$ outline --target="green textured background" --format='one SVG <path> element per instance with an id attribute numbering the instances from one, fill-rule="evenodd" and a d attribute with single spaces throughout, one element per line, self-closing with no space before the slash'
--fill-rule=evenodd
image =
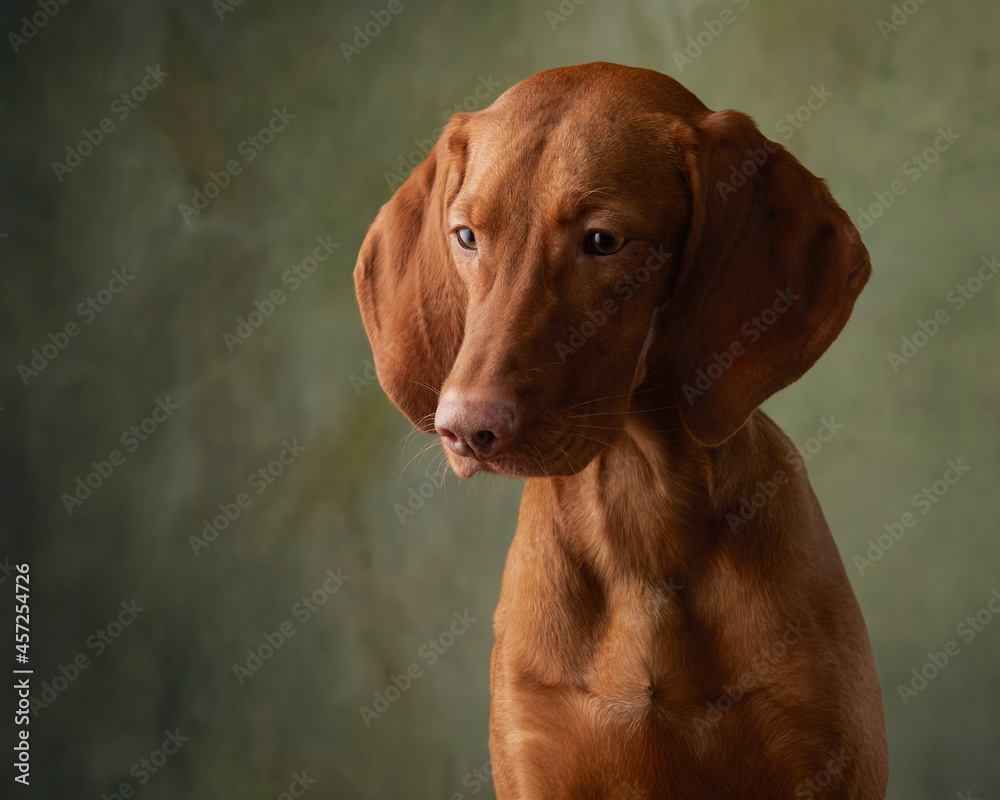
<path id="1" fill-rule="evenodd" d="M 357 312 L 350 271 L 367 226 L 390 193 L 387 176 L 480 85 L 511 84 L 546 68 L 601 59 L 648 67 L 676 76 L 710 107 L 742 109 L 821 177 L 853 217 L 899 178 L 908 188 L 864 234 L 876 271 L 843 335 L 810 373 L 767 404 L 779 424 L 803 446 L 829 416 L 845 427 L 807 463 L 868 622 L 885 695 L 892 759 L 891 798 L 1000 797 L 1000 620 L 964 643 L 954 629 L 998 588 L 998 319 L 1000 280 L 990 282 L 959 312 L 945 297 L 997 251 L 1000 4 L 927 0 L 897 31 L 880 32 L 889 2 L 618 2 L 585 0 L 562 20 L 545 15 L 559 4 L 401 0 L 402 11 L 348 63 L 340 46 L 384 4 L 243 2 L 220 17 L 210 0 L 115 3 L 72 0 L 17 51 L 2 41 L 0 241 L 0 557 L 31 564 L 33 696 L 83 653 L 90 664 L 31 720 L 32 785 L 10 784 L 13 695 L 4 676 L 0 725 L 4 797 L 99 797 L 130 781 L 140 798 L 275 798 L 304 770 L 314 781 L 307 798 L 471 798 L 487 753 L 489 624 L 521 489 L 517 482 L 448 479 L 402 524 L 393 508 L 421 487 L 436 457 L 365 374 L 370 353 Z M 294 437 L 307 450 L 207 548 L 194 555 L 189 539 Z M 180 407 L 70 516 L 60 498 L 167 396 Z M 57 178 L 52 167 L 156 64 L 170 75 L 71 172 Z M 895 687 L 952 639 L 962 652 L 905 706 Z M 893 372 L 886 355 L 943 306 L 951 319 L 910 362 Z M 852 559 L 907 510 L 919 522 L 862 576 Z M 232 354 L 222 337 L 275 288 L 288 299 Z M 368 728 L 358 710 L 413 662 L 423 675 Z M 243 169 L 200 214 L 185 222 L 178 207 L 233 158 Z M 297 632 L 241 686 L 232 669 L 286 620 Z M 914 509 L 911 497 L 941 476 L 949 458 L 972 468 L 925 516 Z M 17 369 L 71 320 L 81 332 L 27 385 Z M 175 728 L 190 740 L 141 786 L 130 770 Z M 312 253 L 318 236 L 341 245 L 298 290 L 290 293 L 281 276 Z M 683 70 L 672 55 L 728 7 L 734 20 Z M 5 676 L 12 664 L 13 580 L 0 570 L 0 649 Z M 88 324 L 76 306 L 106 286 L 114 268 L 136 279 Z M 86 642 L 133 599 L 146 610 L 101 654 Z M 328 568 L 351 576 L 307 622 L 292 612 L 296 601 L 322 586 Z M 248 164 L 238 148 L 284 106 L 296 117 Z M 420 649 L 466 610 L 478 620 L 432 665 Z M 947 126 L 961 137 L 915 182 L 903 170 Z M 821 86 L 835 94 L 786 140 L 775 125 Z M 18 31 L 38 4 L 14 2 L 0 12 L 0 32 Z"/>

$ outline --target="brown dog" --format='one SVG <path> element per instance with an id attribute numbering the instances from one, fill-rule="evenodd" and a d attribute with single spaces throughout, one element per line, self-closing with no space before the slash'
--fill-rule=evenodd
<path id="1" fill-rule="evenodd" d="M 673 79 L 647 70 L 597 63 L 544 72 L 516 85 L 483 112 L 454 115 L 431 153 L 382 209 L 364 241 L 354 276 L 380 381 L 392 400 L 421 429 L 440 434 L 453 470 L 464 478 L 480 470 L 527 480 L 495 618 L 490 749 L 499 798 L 883 798 L 889 762 L 881 696 L 865 625 L 835 545 L 794 446 L 756 406 L 803 374 L 839 335 L 872 268 L 853 224 L 820 181 L 737 111 L 712 112 Z"/>

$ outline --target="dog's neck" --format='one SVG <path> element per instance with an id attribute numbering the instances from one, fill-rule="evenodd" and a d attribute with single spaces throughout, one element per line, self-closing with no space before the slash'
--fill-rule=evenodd
<path id="1" fill-rule="evenodd" d="M 494 624 L 498 641 L 511 632 L 510 657 L 530 679 L 547 685 L 586 684 L 602 697 L 617 698 L 641 711 L 651 696 L 646 688 L 663 680 L 664 644 L 673 641 L 669 631 L 689 624 L 691 605 L 712 563 L 718 526 L 713 524 L 712 465 L 708 450 L 691 442 L 679 421 L 663 414 L 631 416 L 612 444 L 581 471 L 573 476 L 529 479 L 526 483 L 517 531 L 508 558 Z M 644 642 L 615 659 L 616 642 Z"/>
<path id="2" fill-rule="evenodd" d="M 698 559 L 698 553 L 711 545 L 712 465 L 707 449 L 692 441 L 675 413 L 659 413 L 655 419 L 630 415 L 617 439 L 582 471 L 570 477 L 549 479 L 552 496 L 558 508 L 559 535 L 570 559 L 583 558 L 608 580 L 616 578 L 636 578 L 649 581 L 679 581 Z"/>

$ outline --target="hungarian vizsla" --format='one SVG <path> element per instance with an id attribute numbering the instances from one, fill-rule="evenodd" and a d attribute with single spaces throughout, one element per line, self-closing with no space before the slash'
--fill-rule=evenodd
<path id="1" fill-rule="evenodd" d="M 881 694 L 865 625 L 835 544 L 793 443 L 756 406 L 803 374 L 838 336 L 871 272 L 869 256 L 850 220 L 823 183 L 739 111 L 711 111 L 676 81 L 654 71 L 598 63 L 545 71 L 516 85 L 482 112 L 454 115 L 431 152 L 381 210 L 363 243 L 354 277 L 381 385 L 414 425 L 440 436 L 455 474 L 464 478 L 481 471 L 527 480 L 495 616 L 491 676 L 490 754 L 498 799 L 653 798 L 883 798 L 889 762 Z"/>

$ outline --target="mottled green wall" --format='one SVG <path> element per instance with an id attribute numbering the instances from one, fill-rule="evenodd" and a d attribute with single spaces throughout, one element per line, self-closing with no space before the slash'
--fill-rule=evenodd
<path id="1" fill-rule="evenodd" d="M 884 689 L 893 761 L 891 798 L 997 797 L 1000 792 L 1000 619 L 966 641 L 955 629 L 998 589 L 997 320 L 1000 280 L 988 282 L 960 310 L 948 294 L 998 251 L 998 4 L 907 0 L 915 14 L 892 31 L 890 3 L 751 0 L 526 3 L 401 0 L 400 13 L 348 62 L 342 48 L 384 3 L 170 2 L 70 2 L 32 37 L 0 43 L 3 190 L 0 194 L 0 432 L 2 556 L 31 565 L 31 694 L 42 699 L 44 683 L 65 688 L 31 718 L 32 786 L 4 796 L 101 797 L 128 781 L 142 798 L 276 797 L 305 771 L 315 798 L 471 798 L 487 754 L 489 624 L 521 489 L 518 483 L 450 478 L 401 523 L 393 504 L 405 504 L 439 462 L 430 437 L 414 433 L 366 372 L 370 353 L 356 308 L 350 271 L 367 226 L 390 193 L 391 173 L 468 97 L 470 109 L 541 69 L 600 59 L 647 67 L 678 77 L 710 107 L 744 110 L 828 183 L 853 217 L 896 184 L 906 189 L 863 233 L 876 269 L 843 336 L 808 375 L 767 404 L 779 424 L 803 447 L 831 416 L 842 428 L 807 464 L 868 620 Z M 961 652 L 907 705 L 896 688 L 952 639 Z M 421 675 L 369 728 L 358 711 L 412 663 Z M 893 368 L 887 356 L 942 307 L 950 319 L 909 362 Z M 908 510 L 918 522 L 874 564 L 859 570 L 853 559 Z M 911 498 L 942 476 L 949 458 L 971 468 L 925 515 Z M 62 497 L 116 449 L 120 463 L 70 515 Z M 282 624 L 294 634 L 252 675 L 233 673 Z M 245 341 L 224 337 L 277 289 L 283 300 Z M 36 376 L 20 368 L 71 322 L 76 332 Z M 205 548 L 191 545 L 222 504 L 240 515 Z M 0 12 L 0 33 L 20 32 L 39 4 L 19 1 Z M 271 483 L 247 479 L 278 456 L 286 442 L 304 447 Z M 223 189 L 197 213 L 179 208 L 233 161 Z M 140 765 L 176 730 L 190 739 L 153 774 Z M 960 135 L 924 172 L 910 160 L 935 142 L 940 127 Z M 456 612 L 476 618 L 440 655 L 425 647 L 450 627 Z M 830 95 L 795 129 L 782 123 L 815 89 Z M 144 441 L 128 431 L 168 402 L 176 406 Z M 6 788 L 15 726 L 5 711 L 0 726 Z M 0 570 L 0 609 L 12 618 L 13 579 Z M 120 615 L 131 623 L 108 645 L 95 637 Z M 675 58 L 699 32 L 705 47 L 690 63 Z M 3 669 L 11 668 L 11 623 L 2 623 Z M 318 249 L 324 259 L 311 274 L 290 272 Z M 259 151 L 249 139 L 273 121 L 276 132 Z M 297 603 L 315 591 L 326 603 L 310 611 Z M 120 99 L 147 79 L 141 103 Z M 85 128 L 99 145 L 77 149 Z"/>

